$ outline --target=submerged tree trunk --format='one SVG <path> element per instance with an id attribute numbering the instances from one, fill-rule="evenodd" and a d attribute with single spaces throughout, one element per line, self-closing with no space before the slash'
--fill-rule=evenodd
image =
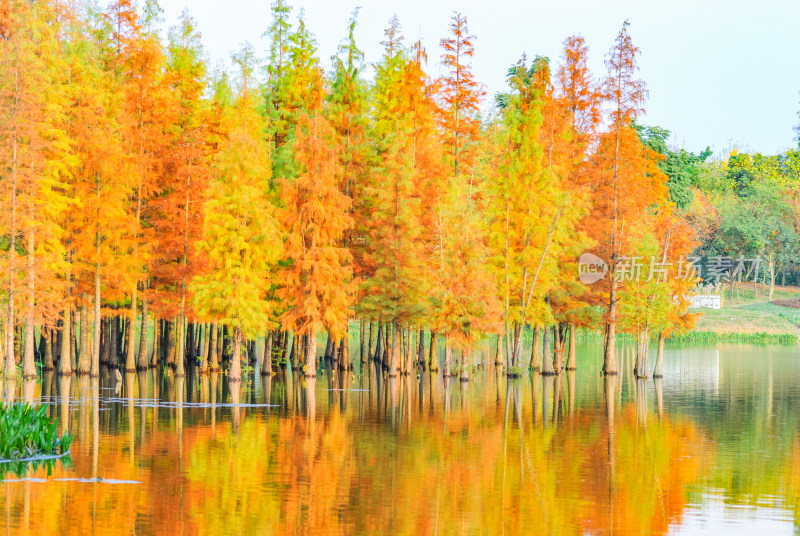
<path id="1" fill-rule="evenodd" d="M 451 376 L 452 349 L 450 343 L 449 336 L 445 335 L 445 359 L 443 375 L 446 378 Z"/>
<path id="2" fill-rule="evenodd" d="M 606 326 L 606 339 L 604 349 L 604 362 L 602 370 L 605 375 L 618 375 L 618 369 L 615 340 L 616 336 L 616 316 L 617 310 L 616 299 L 616 283 L 613 278 L 614 274 L 612 274 L 610 298 L 610 305 L 608 311 L 608 320 Z"/>
<path id="3" fill-rule="evenodd" d="M 167 321 L 166 326 L 166 357 L 167 365 L 174 370 L 176 366 L 176 355 L 175 332 L 175 327 L 176 319 Z"/>
<path id="4" fill-rule="evenodd" d="M 533 327 L 532 343 L 531 354 L 530 369 L 535 372 L 540 372 L 542 365 L 541 335 L 541 327 L 537 325 Z"/>
<path id="5" fill-rule="evenodd" d="M 29 228 L 27 235 L 27 271 L 26 275 L 27 285 L 27 298 L 25 320 L 25 341 L 23 355 L 23 379 L 32 379 L 37 377 L 35 362 L 35 334 L 34 319 L 35 297 L 34 247 L 35 247 L 33 228 Z"/>
<path id="6" fill-rule="evenodd" d="M 99 263 L 98 263 L 95 270 L 94 287 L 94 312 L 93 341 L 90 345 L 91 349 L 91 356 L 90 373 L 91 377 L 99 377 L 100 352 L 101 332 L 101 297 Z M 89 328 L 87 315 L 87 335 Z"/>
<path id="7" fill-rule="evenodd" d="M 61 345 L 59 363 L 59 373 L 64 376 L 71 376 L 73 373 L 70 343 L 71 339 L 70 333 L 71 329 L 71 316 L 70 297 L 66 298 L 63 313 L 63 319 L 61 331 Z"/>
<path id="8" fill-rule="evenodd" d="M 366 351 L 366 324 L 363 318 L 360 321 L 360 338 L 359 336 L 360 350 L 359 359 L 361 364 L 365 363 L 367 358 Z"/>
<path id="9" fill-rule="evenodd" d="M 291 337 L 292 345 L 291 349 L 290 358 L 292 365 L 292 370 L 297 370 L 300 368 L 299 363 L 298 349 L 298 345 L 299 339 L 296 333 Z M 315 354 L 316 352 L 316 333 L 314 333 L 315 340 L 314 344 Z"/>
<path id="10" fill-rule="evenodd" d="M 504 350 L 503 334 L 501 333 L 497 335 L 496 343 L 494 363 L 495 367 L 499 369 L 503 367 L 505 359 Z"/>
<path id="11" fill-rule="evenodd" d="M 50 371 L 54 370 L 53 354 L 52 347 L 53 349 L 52 341 L 54 333 L 52 329 L 43 327 L 41 331 L 41 338 L 44 343 L 44 350 L 42 366 L 44 371 Z"/>
<path id="12" fill-rule="evenodd" d="M 305 363 L 304 364 L 304 373 L 306 378 L 316 378 L 316 364 L 317 342 L 316 331 L 312 326 L 307 334 L 308 340 Z M 295 346 L 297 342 L 297 336 L 295 336 Z"/>
<path id="13" fill-rule="evenodd" d="M 154 338 L 153 353 L 151 361 L 151 366 L 155 368 L 158 366 L 160 359 L 160 354 L 162 346 L 161 341 L 162 321 L 156 314 L 154 317 Z"/>
<path id="14" fill-rule="evenodd" d="M 79 333 L 78 329 L 79 323 L 79 313 L 77 310 L 72 312 L 71 318 L 72 324 L 70 332 L 70 341 L 72 361 L 72 369 L 77 372 L 78 368 L 78 353 L 79 349 L 78 344 Z"/>
<path id="15" fill-rule="evenodd" d="M 439 365 L 437 351 L 437 341 L 438 335 L 436 331 L 431 331 L 431 335 L 429 349 L 429 356 L 428 360 L 429 364 L 429 370 L 432 372 L 439 372 Z"/>
<path id="16" fill-rule="evenodd" d="M 653 378 L 663 378 L 663 356 L 664 352 L 665 336 L 664 332 L 659 332 L 658 345 L 655 368 L 653 374 Z"/>
<path id="17" fill-rule="evenodd" d="M 376 323 L 378 327 L 377 326 L 376 339 L 374 349 L 372 352 L 371 358 L 375 361 L 379 360 L 382 352 L 383 332 L 383 327 L 381 323 Z M 372 329 L 370 335 L 372 338 Z M 370 345 L 372 350 L 372 343 L 371 345 Z"/>
<path id="18" fill-rule="evenodd" d="M 200 370 L 201 374 L 205 374 L 209 372 L 210 339 L 210 324 L 205 323 L 201 325 L 203 330 L 202 341 L 202 350 L 201 348 L 202 355 L 201 359 Z"/>
<path id="19" fill-rule="evenodd" d="M 636 362 L 634 368 L 634 377 L 642 379 L 647 378 L 647 361 L 649 334 L 647 326 L 638 334 L 636 356 Z"/>
<path id="20" fill-rule="evenodd" d="M 417 360 L 420 371 L 424 372 L 426 370 L 425 361 L 424 333 L 424 329 L 420 329 L 418 333 L 418 339 Z"/>
<path id="21" fill-rule="evenodd" d="M 349 350 L 349 337 L 346 331 L 341 341 L 339 351 L 339 370 L 350 370 L 351 368 Z"/>
<path id="22" fill-rule="evenodd" d="M 550 347 L 550 326 L 545 325 L 543 329 L 543 359 L 541 371 L 541 374 L 546 376 L 555 375 L 555 371 L 553 367 L 553 353 Z"/>
<path id="23" fill-rule="evenodd" d="M 375 339 L 375 324 L 372 320 L 369 323 L 369 337 L 367 349 L 367 354 L 368 352 L 367 359 L 368 361 L 374 359 L 375 351 L 374 345 Z"/>
<path id="24" fill-rule="evenodd" d="M 177 347 L 175 359 L 176 368 L 175 373 L 176 377 L 185 377 L 186 343 L 185 339 L 186 333 L 186 317 L 181 314 L 175 321 L 178 325 L 176 326 L 177 338 L 175 345 Z"/>
<path id="25" fill-rule="evenodd" d="M 219 371 L 220 367 L 218 353 L 218 324 L 216 320 L 211 326 L 210 335 L 209 366 L 211 371 L 214 372 Z"/>
<path id="26" fill-rule="evenodd" d="M 78 369 L 78 374 L 83 375 L 91 373 L 91 360 L 90 349 L 89 330 L 88 309 L 87 305 L 88 297 L 85 293 L 81 295 L 80 318 L 80 345 Z"/>
<path id="27" fill-rule="evenodd" d="M 12 154 L 12 166 L 10 191 L 11 203 L 10 226 L 8 230 L 10 242 L 9 246 L 7 279 L 8 283 L 7 292 L 7 309 L 5 321 L 6 352 L 5 377 L 12 380 L 16 376 L 15 347 L 15 281 L 16 277 L 14 263 L 16 251 L 16 245 L 17 227 L 16 222 L 17 202 L 18 138 L 16 129 L 17 111 L 15 106 L 14 114 L 15 126 L 13 131 Z"/>
<path id="28" fill-rule="evenodd" d="M 264 354 L 262 362 L 261 373 L 262 376 L 270 376 L 273 374 L 272 369 L 272 359 L 273 337 L 273 332 L 269 331 L 265 339 L 264 344 Z"/>
<path id="29" fill-rule="evenodd" d="M 569 371 L 576 370 L 576 326 L 573 322 L 569 326 L 569 343 L 568 356 L 566 366 L 566 370 Z"/>
<path id="30" fill-rule="evenodd" d="M 397 366 L 399 350 L 399 328 L 396 321 L 391 326 L 391 328 L 387 327 L 387 329 L 391 329 L 391 354 L 388 360 L 388 377 L 397 377 Z"/>
<path id="31" fill-rule="evenodd" d="M 148 365 L 148 352 L 147 343 L 148 325 L 147 321 L 148 317 L 148 305 L 143 294 L 142 298 L 141 319 L 141 329 L 137 361 L 137 370 L 146 370 Z"/>
<path id="32" fill-rule="evenodd" d="M 233 328 L 233 348 L 230 369 L 228 375 L 228 382 L 241 382 L 241 359 L 242 337 L 242 331 L 238 326 Z"/>
<path id="33" fill-rule="evenodd" d="M 554 370 L 556 374 L 562 373 L 564 362 L 564 353 L 566 341 L 566 325 L 563 323 L 557 323 L 554 327 Z"/>
<path id="34" fill-rule="evenodd" d="M 460 381 L 465 382 L 469 380 L 469 373 L 468 366 L 469 352 L 462 350 L 461 355 L 461 366 Z"/>

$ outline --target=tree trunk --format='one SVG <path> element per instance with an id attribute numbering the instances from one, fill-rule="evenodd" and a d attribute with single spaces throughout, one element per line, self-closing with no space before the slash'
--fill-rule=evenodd
<path id="1" fill-rule="evenodd" d="M 154 368 L 158 366 L 160 361 L 160 354 L 162 346 L 161 341 L 162 333 L 162 325 L 163 323 L 160 318 L 156 315 L 154 315 L 154 340 L 153 353 L 151 361 L 151 366 Z"/>
<path id="2" fill-rule="evenodd" d="M 108 366 L 111 360 L 110 355 L 111 357 L 111 318 L 107 317 L 101 321 L 102 339 L 100 361 L 102 365 Z"/>
<path id="3" fill-rule="evenodd" d="M 418 342 L 417 359 L 419 368 L 421 372 L 424 372 L 426 368 L 425 359 L 424 334 L 424 329 L 420 329 L 418 333 Z"/>
<path id="4" fill-rule="evenodd" d="M 42 327 L 41 337 L 44 341 L 43 370 L 46 371 L 50 371 L 54 370 L 53 354 L 52 349 L 52 341 L 54 333 L 52 329 Z"/>
<path id="5" fill-rule="evenodd" d="M 141 329 L 137 361 L 137 369 L 142 371 L 147 369 L 149 360 L 148 357 L 147 337 L 148 333 L 148 305 L 143 294 L 142 298 L 141 319 Z"/>
<path id="6" fill-rule="evenodd" d="M 496 368 L 501 368 L 504 364 L 505 357 L 504 354 L 504 349 L 503 334 L 498 334 L 496 341 L 495 356 L 494 363 Z"/>
<path id="7" fill-rule="evenodd" d="M 542 365 L 541 335 L 543 331 L 539 325 L 533 327 L 532 343 L 531 354 L 530 369 L 535 372 L 540 372 Z"/>
<path id="8" fill-rule="evenodd" d="M 70 334 L 70 339 L 72 362 L 72 369 L 77 372 L 78 366 L 78 359 L 79 345 L 78 347 L 79 332 L 78 328 L 79 324 L 79 312 L 74 310 L 72 316 L 71 314 L 72 324 Z"/>
<path id="9" fill-rule="evenodd" d="M 660 331 L 659 335 L 655 369 L 654 368 L 653 378 L 663 378 L 663 359 L 665 339 L 665 334 Z"/>
<path id="10" fill-rule="evenodd" d="M 563 323 L 558 323 L 554 325 L 555 340 L 554 349 L 554 370 L 557 375 L 563 370 L 564 358 L 564 353 L 566 341 L 565 324 Z"/>
<path id="11" fill-rule="evenodd" d="M 11 203 L 10 227 L 8 231 L 10 241 L 9 246 L 7 279 L 8 283 L 7 294 L 7 312 L 5 320 L 6 324 L 6 356 L 5 376 L 8 380 L 16 377 L 15 334 L 16 323 L 15 318 L 15 281 L 16 277 L 14 263 L 16 251 L 16 242 L 17 228 L 16 223 L 17 201 L 17 149 L 18 137 L 15 127 L 13 136 L 12 151 L 12 167 L 10 191 Z M 15 110 L 15 125 L 17 120 Z"/>
<path id="12" fill-rule="evenodd" d="M 298 350 L 298 343 L 299 337 L 295 332 L 292 337 L 292 346 L 290 355 L 290 359 L 292 364 L 292 370 L 297 370 L 300 368 Z M 315 338 L 314 344 L 314 348 L 316 353 L 316 340 Z M 316 338 L 316 332 L 314 332 L 314 337 Z"/>
<path id="13" fill-rule="evenodd" d="M 461 368 L 460 381 L 463 382 L 469 381 L 468 360 L 469 356 L 469 352 L 462 350 L 461 359 Z"/>
<path id="14" fill-rule="evenodd" d="M 374 351 L 372 357 L 375 362 L 379 361 L 382 355 L 382 349 L 384 337 L 383 332 L 383 326 L 381 323 L 377 323 L 378 327 L 376 341 Z"/>
<path id="15" fill-rule="evenodd" d="M 203 332 L 203 345 L 201 350 L 202 356 L 201 360 L 200 369 L 201 373 L 204 374 L 208 373 L 209 369 L 209 358 L 211 345 L 210 344 L 210 324 L 204 323 L 202 328 Z"/>
<path id="16" fill-rule="evenodd" d="M 216 321 L 211 325 L 210 336 L 209 365 L 212 372 L 220 371 L 218 352 L 218 322 Z"/>
<path id="17" fill-rule="evenodd" d="M 399 345 L 398 334 L 399 328 L 396 321 L 389 327 L 387 324 L 387 330 L 391 330 L 391 354 L 388 360 L 388 377 L 397 377 L 397 365 L 399 349 Z"/>
<path id="18" fill-rule="evenodd" d="M 362 366 L 366 361 L 367 357 L 366 350 L 366 324 L 363 318 L 360 321 L 360 335 L 359 339 L 360 345 L 360 352 L 359 359 Z"/>
<path id="19" fill-rule="evenodd" d="M 23 379 L 35 379 L 37 375 L 35 363 L 35 334 L 34 319 L 35 297 L 35 280 L 34 249 L 35 245 L 33 229 L 29 229 L 27 233 L 27 267 L 26 279 L 27 285 L 27 294 L 25 318 L 25 340 L 23 354 Z"/>
<path id="20" fill-rule="evenodd" d="M 647 358 L 649 334 L 647 326 L 638 334 L 637 346 L 636 361 L 634 369 L 634 378 L 641 379 L 647 378 Z"/>
<path id="21" fill-rule="evenodd" d="M 771 254 L 768 263 L 770 285 L 769 288 L 769 298 L 768 296 L 769 302 L 773 300 L 774 289 L 775 285 L 775 263 Z"/>
<path id="22" fill-rule="evenodd" d="M 238 326 L 233 328 L 233 348 L 231 360 L 231 364 L 228 375 L 228 382 L 241 382 L 241 359 L 242 337 L 242 331 Z"/>
<path id="23" fill-rule="evenodd" d="M 375 323 L 371 320 L 369 323 L 369 338 L 367 352 L 368 350 L 368 360 L 373 360 L 375 353 L 374 342 L 375 328 L 374 330 Z"/>
<path id="24" fill-rule="evenodd" d="M 70 297 L 66 298 L 63 314 L 61 342 L 62 342 L 59 361 L 59 371 L 62 376 L 70 376 L 73 374 L 72 363 L 71 340 L 70 332 L 72 323 L 71 318 Z"/>
<path id="25" fill-rule="evenodd" d="M 273 335 L 272 331 L 269 331 L 265 339 L 264 344 L 264 355 L 262 361 L 261 376 L 272 376 L 272 355 L 273 339 Z"/>
<path id="26" fill-rule="evenodd" d="M 566 370 L 569 371 L 576 370 L 576 326 L 573 322 L 569 326 L 569 344 L 568 357 L 566 365 Z"/>
<path id="27" fill-rule="evenodd" d="M 166 355 L 167 365 L 174 370 L 176 366 L 176 354 L 175 331 L 177 319 L 167 321 L 166 338 Z"/>
<path id="28" fill-rule="evenodd" d="M 437 341 L 438 335 L 436 331 L 431 331 L 431 336 L 429 348 L 429 355 L 428 359 L 429 365 L 429 370 L 432 372 L 438 372 L 440 368 L 439 367 L 438 356 L 436 351 L 437 347 Z"/>
<path id="29" fill-rule="evenodd" d="M 617 311 L 616 300 L 616 283 L 612 278 L 611 283 L 610 302 L 608 320 L 606 328 L 606 338 L 604 350 L 604 362 L 602 370 L 605 375 L 618 375 L 618 369 L 615 340 L 616 334 L 616 315 Z"/>
<path id="30" fill-rule="evenodd" d="M 117 316 L 116 315 L 107 319 L 107 326 L 109 337 L 108 362 L 109 366 L 116 367 L 117 365 L 118 338 L 117 321 Z"/>
<path id="31" fill-rule="evenodd" d="M 175 357 L 175 362 L 176 368 L 175 373 L 175 377 L 185 377 L 185 361 L 186 357 L 185 353 L 186 349 L 185 341 L 186 329 L 186 317 L 181 315 L 174 321 L 178 323 L 176 327 L 177 335 L 177 340 L 175 344 L 177 347 L 177 351 Z"/>
<path id="32" fill-rule="evenodd" d="M 346 331 L 340 344 L 339 355 L 339 370 L 351 370 L 349 351 L 349 337 Z"/>
<path id="33" fill-rule="evenodd" d="M 452 349 L 450 343 L 449 336 L 445 335 L 445 361 L 443 375 L 446 378 L 451 376 L 451 369 Z"/>
<path id="34" fill-rule="evenodd" d="M 80 348 L 79 355 L 78 374 L 83 375 L 91 373 L 91 362 L 89 330 L 88 307 L 87 305 L 88 297 L 85 293 L 81 295 L 80 320 Z"/>
<path id="35" fill-rule="evenodd" d="M 280 358 L 283 365 L 286 370 L 290 365 L 287 359 L 287 351 L 288 339 L 289 335 L 288 331 L 282 331 L 281 344 Z"/>
<path id="36" fill-rule="evenodd" d="M 554 375 L 555 371 L 553 367 L 553 353 L 550 347 L 550 326 L 545 325 L 543 329 L 543 360 L 541 374 L 547 376 Z"/>
<path id="37" fill-rule="evenodd" d="M 307 341 L 306 356 L 304 364 L 304 372 L 306 378 L 316 378 L 316 363 L 317 341 L 316 331 L 312 326 L 307 334 Z M 295 334 L 295 346 L 297 342 L 297 337 Z"/>

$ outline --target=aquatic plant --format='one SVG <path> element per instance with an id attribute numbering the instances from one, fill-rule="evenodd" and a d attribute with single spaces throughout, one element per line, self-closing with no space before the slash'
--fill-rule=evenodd
<path id="1" fill-rule="evenodd" d="M 27 403 L 0 405 L 0 460 L 9 460 L 16 461 L 33 459 L 44 456 L 62 455 L 68 452 L 73 437 L 70 433 L 66 432 L 59 438 L 56 423 L 50 421 L 46 414 L 47 406 L 34 407 Z"/>
<path id="2" fill-rule="evenodd" d="M 719 342 L 737 342 L 750 343 L 773 344 L 798 344 L 798 338 L 797 334 L 779 333 L 753 332 L 726 332 L 704 331 L 692 331 L 681 334 L 675 334 L 668 340 L 672 342 L 712 343 Z"/>

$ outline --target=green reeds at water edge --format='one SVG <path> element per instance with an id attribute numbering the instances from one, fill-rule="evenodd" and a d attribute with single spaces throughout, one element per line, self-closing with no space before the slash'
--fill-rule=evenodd
<path id="1" fill-rule="evenodd" d="M 695 331 L 691 331 L 685 333 L 672 335 L 668 340 L 669 342 L 693 343 L 739 342 L 746 343 L 775 344 L 798 344 L 798 337 L 796 334 L 756 332 L 755 333 L 735 332 Z"/>

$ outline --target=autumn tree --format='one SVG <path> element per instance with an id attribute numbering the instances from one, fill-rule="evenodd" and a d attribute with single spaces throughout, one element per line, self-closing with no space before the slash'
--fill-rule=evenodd
<path id="1" fill-rule="evenodd" d="M 479 141 L 479 124 L 478 107 L 484 92 L 473 75 L 470 60 L 474 53 L 474 36 L 469 34 L 466 18 L 456 12 L 451 19 L 451 36 L 441 40 L 442 62 L 447 70 L 441 80 L 441 130 L 444 144 L 448 149 L 446 161 L 452 170 L 447 192 L 437 208 L 436 218 L 435 245 L 431 250 L 435 268 L 437 304 L 436 326 L 445 334 L 445 376 L 450 374 L 451 344 L 466 356 L 477 341 L 485 334 L 498 330 L 499 308 L 495 283 L 486 264 L 487 250 L 483 225 L 480 216 L 485 208 L 484 188 L 481 175 L 476 172 L 476 147 Z M 468 364 L 462 356 L 461 367 L 462 380 L 467 379 Z"/>
<path id="2" fill-rule="evenodd" d="M 203 317 L 221 322 L 233 330 L 234 347 L 228 381 L 239 381 L 241 377 L 240 354 L 244 336 L 254 337 L 270 327 L 272 303 L 269 299 L 274 263 L 279 259 L 282 245 L 279 228 L 269 196 L 270 168 L 266 145 L 262 139 L 263 124 L 256 108 L 251 76 L 253 66 L 250 54 L 242 53 L 234 57 L 240 68 L 240 93 L 236 103 L 229 112 L 230 130 L 213 162 L 202 239 L 197 246 L 208 258 L 209 264 L 205 272 L 195 278 L 191 285 L 196 310 Z"/>
<path id="3" fill-rule="evenodd" d="M 158 196 L 152 201 L 153 223 L 158 254 L 151 257 L 151 271 L 155 278 L 157 300 L 155 305 L 158 312 L 170 322 L 174 334 L 176 375 L 184 375 L 186 324 L 192 313 L 188 284 L 194 275 L 202 268 L 204 260 L 196 250 L 196 242 L 202 236 L 203 220 L 203 207 L 208 176 L 207 105 L 203 95 L 206 84 L 206 70 L 202 57 L 202 46 L 193 19 L 184 10 L 179 25 L 170 29 L 167 66 L 163 81 L 171 96 L 167 112 L 171 126 L 164 157 L 164 176 Z"/>
<path id="4" fill-rule="evenodd" d="M 605 312 L 604 374 L 617 374 L 616 339 L 620 293 L 625 288 L 626 274 L 624 263 L 636 256 L 636 246 L 653 231 L 653 222 L 650 213 L 651 207 L 661 205 L 667 197 L 666 177 L 647 164 L 656 160 L 652 152 L 642 144 L 631 122 L 641 113 L 646 90 L 643 82 L 635 78 L 638 48 L 634 46 L 628 32 L 629 24 L 626 20 L 607 58 L 608 76 L 603 84 L 604 97 L 611 110 L 609 130 L 600 136 L 597 149 L 592 158 L 592 225 L 590 232 L 596 243 L 597 250 L 608 265 L 608 275 L 598 287 Z"/>
<path id="5" fill-rule="evenodd" d="M 4 295 L 7 300 L 4 340 L 6 377 L 14 377 L 16 368 L 15 337 L 17 309 L 24 310 L 23 374 L 26 379 L 36 377 L 34 361 L 35 327 L 46 323 L 54 327 L 58 312 L 54 297 L 63 294 L 63 280 L 58 279 L 64 267 L 63 258 L 61 217 L 69 205 L 69 200 L 63 196 L 64 181 L 69 178 L 73 162 L 69 139 L 64 129 L 66 108 L 62 80 L 63 59 L 59 54 L 59 37 L 53 24 L 55 17 L 52 3 L 10 2 L 5 13 L 4 37 L 0 42 L 0 62 L 4 70 L 0 80 L 0 139 L 3 149 L 0 153 L 3 212 L 3 234 L 9 237 L 4 249 L 6 283 Z M 17 255 L 24 255 L 26 264 L 17 263 Z"/>
<path id="6" fill-rule="evenodd" d="M 305 377 L 315 377 L 316 336 L 324 328 L 336 339 L 346 334 L 350 304 L 351 255 L 348 250 L 341 247 L 342 238 L 353 222 L 348 213 L 351 201 L 340 189 L 341 167 L 338 160 L 336 139 L 333 131 L 326 120 L 317 113 L 312 117 L 301 113 L 295 134 L 294 154 L 300 174 L 292 180 L 284 180 L 282 186 L 283 213 L 280 217 L 287 235 L 283 251 L 289 265 L 280 271 L 284 286 L 278 291 L 289 307 L 280 319 L 285 330 L 293 330 L 306 338 Z"/>

